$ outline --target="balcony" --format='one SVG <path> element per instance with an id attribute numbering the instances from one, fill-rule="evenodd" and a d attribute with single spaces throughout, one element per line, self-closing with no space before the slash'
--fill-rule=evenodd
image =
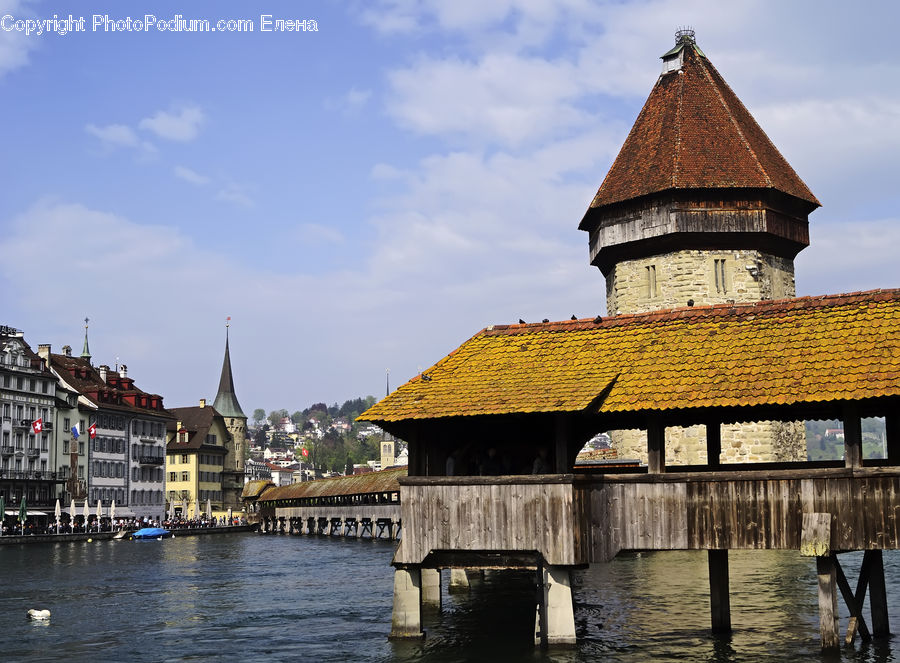
<path id="1" fill-rule="evenodd" d="M 158 466 L 162 466 L 165 461 L 165 456 L 150 455 L 146 456 L 142 455 L 143 456 L 139 456 L 139 462 L 141 465 Z"/>
<path id="2" fill-rule="evenodd" d="M 53 429 L 53 423 L 51 422 L 45 422 L 47 423 L 43 423 L 43 430 L 46 431 L 52 431 Z"/>
<path id="3" fill-rule="evenodd" d="M 27 429 L 31 427 L 32 421 L 24 419 L 19 420 L 13 420 L 13 429 Z"/>
<path id="4" fill-rule="evenodd" d="M 30 470 L 28 471 L 17 471 L 8 469 L 0 470 L 0 479 L 11 480 L 28 480 L 59 481 L 56 472 Z"/>
<path id="5" fill-rule="evenodd" d="M 5 445 L 0 448 L 0 455 L 5 456 L 12 456 L 15 452 L 14 447 L 10 445 Z"/>
<path id="6" fill-rule="evenodd" d="M 36 448 L 28 448 L 26 454 L 28 458 L 38 458 L 40 455 L 40 450 Z"/>

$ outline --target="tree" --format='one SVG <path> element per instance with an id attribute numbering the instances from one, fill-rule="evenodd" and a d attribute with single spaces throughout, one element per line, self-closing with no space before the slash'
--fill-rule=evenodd
<path id="1" fill-rule="evenodd" d="M 304 421 L 305 417 L 302 411 L 295 411 L 291 416 L 291 421 L 295 424 L 300 424 Z"/>
<path id="2" fill-rule="evenodd" d="M 253 411 L 253 419 L 257 427 L 265 420 L 266 416 L 265 410 L 261 408 L 258 408 Z"/>
<path id="3" fill-rule="evenodd" d="M 269 423 L 273 428 L 280 424 L 282 419 L 288 417 L 288 413 L 286 409 L 281 409 L 279 410 L 274 410 L 270 412 L 267 418 Z"/>

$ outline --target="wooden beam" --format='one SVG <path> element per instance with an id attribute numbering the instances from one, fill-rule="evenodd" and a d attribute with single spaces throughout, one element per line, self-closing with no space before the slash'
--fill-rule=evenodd
<path id="1" fill-rule="evenodd" d="M 648 473 L 653 474 L 660 474 L 665 472 L 665 427 L 659 419 L 651 419 L 648 424 L 647 433 L 648 455 Z"/>
<path id="2" fill-rule="evenodd" d="M 835 575 L 838 587 L 850 614 L 850 620 L 845 641 L 846 644 L 852 644 L 857 630 L 858 630 L 862 638 L 867 641 L 871 638 L 868 628 L 862 614 L 862 597 L 854 594 L 851 589 L 837 557 L 835 555 L 834 559 Z M 862 582 L 863 569 L 860 570 L 860 579 Z M 865 587 L 865 583 L 863 583 L 862 591 L 864 596 Z"/>
<path id="3" fill-rule="evenodd" d="M 870 600 L 872 627 L 873 636 L 882 637 L 890 635 L 888 612 L 885 584 L 882 550 L 866 550 L 864 558 L 864 564 L 868 559 L 868 581 Z"/>
<path id="4" fill-rule="evenodd" d="M 837 599 L 837 587 L 835 565 L 835 557 L 831 555 L 816 557 L 818 585 L 818 595 L 821 641 L 822 649 L 827 650 L 839 649 L 840 645 Z"/>
<path id="5" fill-rule="evenodd" d="M 721 444 L 721 424 L 717 421 L 713 421 L 706 424 L 707 456 L 707 464 L 711 466 L 720 466 Z"/>
<path id="6" fill-rule="evenodd" d="M 849 468 L 857 468 L 863 466 L 862 451 L 861 419 L 857 404 L 853 403 L 847 403 L 843 406 L 842 415 L 844 431 L 844 442 L 845 452 L 844 454 L 845 466 Z"/>
<path id="7" fill-rule="evenodd" d="M 893 465 L 900 465 L 900 416 L 896 412 L 892 412 L 885 415 L 887 456 L 889 463 Z"/>
<path id="8" fill-rule="evenodd" d="M 708 550 L 708 561 L 710 592 L 711 626 L 714 633 L 726 633 L 731 632 L 732 628 L 731 624 L 729 582 L 728 554 L 727 550 Z"/>

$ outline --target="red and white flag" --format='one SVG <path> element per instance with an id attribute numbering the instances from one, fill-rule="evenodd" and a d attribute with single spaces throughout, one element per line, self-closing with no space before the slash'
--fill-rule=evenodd
<path id="1" fill-rule="evenodd" d="M 304 457 L 308 457 L 309 453 L 308 449 L 304 448 L 302 450 L 302 454 Z"/>
<path id="2" fill-rule="evenodd" d="M 93 440 L 96 436 L 96 427 L 97 429 L 96 423 L 92 423 L 88 428 L 89 438 Z"/>
<path id="3" fill-rule="evenodd" d="M 32 430 L 34 434 L 38 434 L 42 432 L 43 428 L 42 418 L 38 418 L 38 419 L 32 422 L 31 427 L 32 425 Z"/>

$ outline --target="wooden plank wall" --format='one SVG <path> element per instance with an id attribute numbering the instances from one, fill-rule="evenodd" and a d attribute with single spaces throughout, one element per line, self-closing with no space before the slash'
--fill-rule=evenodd
<path id="1" fill-rule="evenodd" d="M 605 481 L 594 484 L 591 489 L 591 561 L 608 561 L 620 550 L 731 549 L 799 549 L 803 513 L 831 513 L 831 547 L 833 551 L 900 548 L 900 476 L 874 473 L 864 476 L 765 479 L 760 471 L 760 478 L 727 480 L 667 480 L 659 477 L 651 481 Z"/>
<path id="2" fill-rule="evenodd" d="M 479 481 L 472 483 L 464 481 L 401 486 L 402 540 L 394 559 L 394 564 L 420 564 L 432 550 L 467 551 L 537 551 L 542 553 L 547 563 L 553 565 L 575 565 L 587 563 L 588 543 L 580 528 L 588 522 L 587 488 L 577 490 L 572 482 L 541 483 L 532 481 L 524 483 Z"/>

